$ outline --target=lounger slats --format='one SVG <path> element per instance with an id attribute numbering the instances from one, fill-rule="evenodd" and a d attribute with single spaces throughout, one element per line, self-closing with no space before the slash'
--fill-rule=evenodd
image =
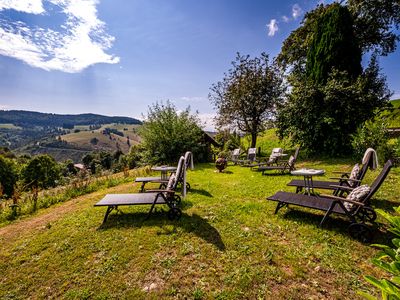
<path id="1" fill-rule="evenodd" d="M 135 182 L 163 182 L 167 180 L 161 179 L 161 177 L 137 177 L 135 180 Z"/>
<path id="2" fill-rule="evenodd" d="M 138 194 L 108 194 L 94 206 L 113 206 L 134 205 L 146 205 L 153 204 L 154 200 L 158 193 L 142 193 Z M 159 196 L 157 200 L 156 204 L 166 204 L 166 203 L 163 197 Z"/>
<path id="3" fill-rule="evenodd" d="M 334 201 L 332 199 L 321 197 L 314 196 L 310 196 L 306 195 L 280 191 L 273 195 L 267 198 L 269 200 L 281 202 L 288 204 L 295 205 L 324 211 L 328 211 L 328 210 Z M 338 205 L 333 208 L 332 212 L 340 214 L 345 214 L 342 208 Z"/>

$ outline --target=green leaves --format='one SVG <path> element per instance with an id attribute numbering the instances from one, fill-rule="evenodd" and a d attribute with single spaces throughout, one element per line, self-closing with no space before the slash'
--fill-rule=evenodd
<path id="1" fill-rule="evenodd" d="M 141 129 L 142 145 L 141 156 L 146 163 L 156 164 L 157 163 L 176 163 L 181 155 L 187 151 L 191 151 L 196 159 L 202 161 L 207 160 L 206 153 L 207 149 L 204 140 L 204 133 L 200 127 L 200 121 L 197 114 L 192 115 L 189 108 L 182 112 L 178 112 L 176 108 L 169 101 L 165 105 L 157 103 L 149 107 L 148 114 L 146 119 Z"/>
<path id="2" fill-rule="evenodd" d="M 283 101 L 283 97 L 286 89 L 283 79 L 283 75 L 274 61 L 270 62 L 268 55 L 263 52 L 260 57 L 251 58 L 248 56 L 243 56 L 238 53 L 236 59 L 232 64 L 233 68 L 228 71 L 222 80 L 211 87 L 209 98 L 213 104 L 218 113 L 217 119 L 217 126 L 222 127 L 235 128 L 252 135 L 252 142 L 251 147 L 255 147 L 257 134 L 263 130 L 266 121 L 272 119 L 275 114 L 277 105 Z"/>
<path id="3" fill-rule="evenodd" d="M 389 279 L 378 279 L 372 276 L 365 276 L 366 281 L 379 289 L 380 289 L 382 299 L 400 299 L 400 239 L 395 237 L 392 241 L 394 248 L 386 245 L 375 244 L 373 245 L 381 250 L 372 261 L 373 264 L 379 268 L 387 272 L 392 277 Z M 386 219 L 391 225 L 390 231 L 391 231 L 400 237 L 400 216 L 393 216 L 381 210 L 377 210 L 377 213 Z M 361 295 L 368 299 L 377 299 L 369 295 L 360 291 Z M 400 211 L 400 207 L 395 209 L 398 214 Z"/>

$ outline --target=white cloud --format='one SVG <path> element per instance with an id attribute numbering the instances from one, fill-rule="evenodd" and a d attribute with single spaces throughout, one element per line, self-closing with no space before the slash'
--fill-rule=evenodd
<path id="1" fill-rule="evenodd" d="M 216 113 L 202 113 L 197 115 L 199 116 L 201 123 L 202 121 L 203 128 L 204 130 L 209 131 L 214 131 L 216 130 L 214 120 L 215 116 L 216 118 Z"/>
<path id="2" fill-rule="evenodd" d="M 41 14 L 45 12 L 45 11 L 42 4 L 42 0 L 4 0 L 0 1 L 0 10 L 9 9 L 13 9 L 22 12 L 33 14 Z"/>
<path id="3" fill-rule="evenodd" d="M 302 9 L 299 5 L 300 4 L 294 4 L 292 7 L 292 16 L 295 20 L 296 19 L 303 14 L 303 10 Z"/>
<path id="4" fill-rule="evenodd" d="M 278 30 L 277 20 L 275 19 L 271 19 L 269 23 L 268 25 L 267 23 L 268 32 L 268 36 L 274 36 L 275 34 Z"/>
<path id="5" fill-rule="evenodd" d="M 185 97 L 181 97 L 180 100 L 187 102 L 201 102 L 208 101 L 208 99 L 203 97 L 189 97 L 183 96 Z"/>
<path id="6" fill-rule="evenodd" d="M 282 21 L 286 23 L 288 23 L 290 20 L 290 18 L 285 15 L 282 16 Z"/>
<path id="7" fill-rule="evenodd" d="M 119 63 L 119 57 L 115 57 L 104 52 L 105 50 L 110 49 L 115 38 L 105 33 L 105 23 L 98 19 L 96 6 L 99 2 L 96 0 L 84 0 L 80 1 L 72 0 L 47 0 L 48 2 L 59 7 L 67 17 L 67 21 L 61 27 L 64 31 L 62 32 L 28 25 L 20 21 L 13 22 L 0 20 L 0 54 L 22 60 L 29 65 L 47 70 L 58 70 L 71 73 L 79 72 L 91 65 L 98 63 Z M 20 1 L 0 0 L 0 11 L 6 9 L 12 9 L 29 13 L 45 13 L 41 0 Z"/>

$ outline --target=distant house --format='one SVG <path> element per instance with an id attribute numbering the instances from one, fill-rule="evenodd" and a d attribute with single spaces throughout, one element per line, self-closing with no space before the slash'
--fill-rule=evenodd
<path id="1" fill-rule="evenodd" d="M 214 158 L 213 152 L 211 148 L 211 145 L 217 148 L 222 148 L 223 145 L 219 144 L 214 138 L 216 134 L 217 133 L 203 131 L 203 136 L 204 142 L 207 146 L 208 160 L 211 161 L 215 161 L 215 156 Z"/>
<path id="2" fill-rule="evenodd" d="M 79 170 L 86 170 L 85 166 L 83 164 L 79 163 L 78 164 L 74 164 L 74 167 L 78 169 Z"/>

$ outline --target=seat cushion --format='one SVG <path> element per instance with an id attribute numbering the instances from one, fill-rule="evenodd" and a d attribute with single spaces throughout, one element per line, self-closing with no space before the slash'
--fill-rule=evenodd
<path id="1" fill-rule="evenodd" d="M 346 198 L 346 199 L 359 202 L 362 202 L 369 193 L 371 189 L 368 185 L 364 184 L 366 185 L 362 185 L 356 188 L 352 191 L 350 193 Z M 345 208 L 349 210 L 353 208 L 354 204 L 345 202 Z"/>

